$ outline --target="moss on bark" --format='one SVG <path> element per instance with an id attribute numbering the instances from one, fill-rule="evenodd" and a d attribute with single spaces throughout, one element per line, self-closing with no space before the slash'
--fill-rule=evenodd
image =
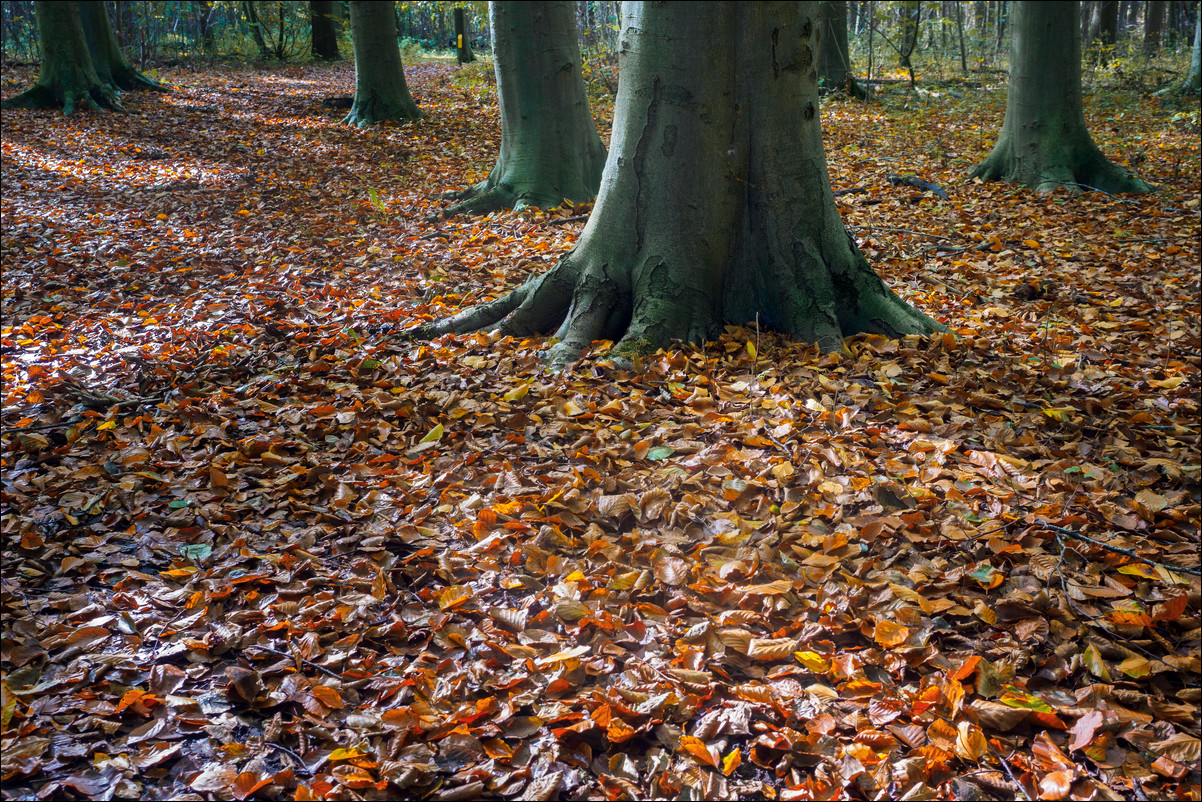
<path id="1" fill-rule="evenodd" d="M 396 34 L 396 23 L 392 4 L 353 0 L 350 4 L 352 34 L 354 45 L 356 73 L 356 89 L 354 103 L 342 123 L 363 126 L 389 120 L 395 121 L 420 118 L 421 113 L 409 92 L 405 79 Z"/>
<path id="2" fill-rule="evenodd" d="M 1076 191 L 1091 189 L 1112 193 L 1149 191 L 1149 186 L 1106 159 L 1091 138 L 1084 119 L 1080 71 L 1080 38 L 1076 2 L 1014 3 L 1012 15 L 1011 76 L 1005 117 L 1001 133 L 990 155 L 972 170 L 970 177 L 1022 183 L 1042 192 L 1066 187 Z"/>
<path id="3" fill-rule="evenodd" d="M 814 64 L 815 3 L 721 3 L 698 15 L 687 3 L 625 5 L 620 54 L 623 62 L 611 147 L 596 206 L 575 249 L 554 267 L 505 296 L 413 331 L 426 336 L 491 328 L 516 335 L 554 332 L 557 341 L 546 353 L 553 366 L 570 363 L 595 339 L 616 340 L 616 356 L 676 340 L 700 342 L 718 335 L 725 324 L 759 321 L 780 331 L 836 351 L 844 337 L 857 332 L 878 332 L 893 336 L 944 329 L 889 291 L 869 266 L 842 224 L 832 193 L 822 145 Z"/>
<path id="4" fill-rule="evenodd" d="M 101 81 L 97 74 L 88 51 L 80 16 L 79 4 L 73 0 L 36 0 L 34 7 L 39 29 L 39 45 L 41 53 L 41 66 L 37 84 L 30 89 L 4 102 L 3 108 L 30 108 L 61 107 L 64 114 L 70 114 L 78 109 L 101 110 L 121 110 L 115 91 Z"/>
<path id="5" fill-rule="evenodd" d="M 589 111 L 582 75 L 573 4 L 564 0 L 526 2 L 491 2 L 490 18 L 502 127 L 502 142 L 499 157 L 488 178 L 453 196 L 458 201 L 446 213 L 485 213 L 503 208 L 551 207 L 560 205 L 565 199 L 574 203 L 592 200 L 597 194 L 606 154 Z"/>

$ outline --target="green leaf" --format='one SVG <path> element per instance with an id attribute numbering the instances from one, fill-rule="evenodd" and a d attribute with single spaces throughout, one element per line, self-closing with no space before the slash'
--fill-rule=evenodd
<path id="1" fill-rule="evenodd" d="M 1033 710 L 1037 712 L 1050 713 L 1055 712 L 1042 698 L 1011 686 L 1002 695 L 998 700 L 1002 703 L 1013 708 Z"/>
<path id="2" fill-rule="evenodd" d="M 179 509 L 191 506 L 191 500 L 185 499 L 175 499 L 168 503 L 169 508 L 174 509 Z"/>
<path id="3" fill-rule="evenodd" d="M 441 439 L 444 433 L 444 429 L 442 424 L 437 424 L 418 443 L 421 444 L 435 442 Z"/>
<path id="4" fill-rule="evenodd" d="M 670 456 L 674 453 L 674 449 L 667 446 L 658 446 L 651 449 L 647 452 L 646 458 L 650 460 L 663 460 Z"/>
<path id="5" fill-rule="evenodd" d="M 193 544 L 186 546 L 181 549 L 181 556 L 192 561 L 196 561 L 204 558 L 210 555 L 212 551 L 212 546 L 205 544 Z"/>

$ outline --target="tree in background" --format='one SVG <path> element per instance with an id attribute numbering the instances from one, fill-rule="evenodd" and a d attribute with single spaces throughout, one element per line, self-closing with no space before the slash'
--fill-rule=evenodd
<path id="1" fill-rule="evenodd" d="M 607 155 L 590 114 L 583 81 L 573 5 L 570 0 L 524 0 L 520 2 L 490 2 L 490 22 L 502 128 L 501 151 L 488 178 L 456 195 L 459 202 L 448 211 L 481 213 L 501 208 L 535 206 L 547 208 L 559 205 L 565 199 L 574 202 L 590 201 L 596 196 Z"/>
<path id="2" fill-rule="evenodd" d="M 407 87 L 397 39 L 393 2 L 372 2 L 368 0 L 350 0 L 350 17 L 356 69 L 356 89 L 353 106 L 342 122 L 362 126 L 388 120 L 417 119 L 421 114 Z"/>
<path id="3" fill-rule="evenodd" d="M 851 72 L 851 63 L 848 46 L 847 5 L 846 0 L 823 0 L 819 5 L 819 31 L 817 49 L 817 70 L 824 89 L 828 91 L 846 90 L 849 96 L 863 98 L 865 94 L 863 88 L 859 86 Z"/>
<path id="4" fill-rule="evenodd" d="M 339 19 L 337 15 L 335 2 L 331 0 L 310 0 L 309 4 L 311 27 L 311 51 L 314 59 L 335 61 L 341 58 L 338 46 L 338 37 Z"/>
<path id="5" fill-rule="evenodd" d="M 126 91 L 138 89 L 166 91 L 166 87 L 147 77 L 132 67 L 119 46 L 104 4 L 97 2 L 80 2 L 79 10 L 84 36 L 93 66 L 100 81 L 115 89 Z"/>
<path id="6" fill-rule="evenodd" d="M 90 56 L 80 15 L 80 4 L 74 0 L 37 0 L 34 5 L 39 32 L 39 46 L 41 57 L 39 77 L 34 87 L 4 102 L 3 108 L 16 108 L 61 107 L 64 114 L 72 114 L 77 108 L 120 110 L 116 91 L 100 79 Z"/>
<path id="7" fill-rule="evenodd" d="M 1013 32 L 1010 51 L 1010 80 L 1005 119 L 997 142 L 990 155 L 973 169 L 970 177 L 1023 183 L 1041 192 L 1062 187 L 1099 190 L 1112 193 L 1148 191 L 1148 186 L 1105 158 L 1094 143 L 1086 126 L 1082 101 L 1078 5 L 1076 0 L 1049 2 L 1025 2 L 1013 4 Z"/>
<path id="8" fill-rule="evenodd" d="M 474 62 L 475 58 L 470 46 L 465 15 L 465 10 L 461 7 L 456 7 L 453 13 L 456 36 L 456 43 L 457 61 L 461 64 Z"/>
<path id="9" fill-rule="evenodd" d="M 1191 66 L 1184 80 L 1161 90 L 1160 95 L 1187 94 L 1197 94 L 1202 91 L 1202 12 L 1200 12 L 1194 26 L 1194 37 L 1191 58 Z"/>
<path id="10" fill-rule="evenodd" d="M 414 330 L 416 336 L 494 328 L 514 336 L 553 331 L 559 342 L 546 353 L 553 366 L 573 361 L 594 339 L 620 340 L 611 355 L 620 361 L 677 340 L 698 342 L 716 337 L 725 324 L 756 321 L 829 350 L 842 348 L 842 338 L 861 331 L 895 335 L 933 332 L 943 327 L 904 302 L 875 275 L 842 223 L 833 195 L 823 149 L 814 58 L 817 4 L 812 2 L 713 2 L 700 14 L 691 3 L 628 3 L 623 5 L 622 66 L 611 146 L 596 206 L 574 250 L 554 267 L 501 298 Z"/>

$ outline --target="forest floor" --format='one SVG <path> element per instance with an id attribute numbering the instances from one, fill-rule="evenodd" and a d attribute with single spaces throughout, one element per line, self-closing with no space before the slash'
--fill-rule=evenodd
<path id="1" fill-rule="evenodd" d="M 587 207 L 424 222 L 447 203 L 431 197 L 484 178 L 500 143 L 488 70 L 422 62 L 406 72 L 426 116 L 420 123 L 349 129 L 320 100 L 353 91 L 350 65 L 163 70 L 175 92 L 125 96 L 136 115 L 3 112 L 2 771 L 5 798 L 722 798 L 1199 799 L 1200 171 L 1197 100 L 1180 110 L 1125 93 L 1090 95 L 1087 115 L 1101 149 L 1158 187 L 1145 197 L 1034 195 L 1021 188 L 962 180 L 990 148 L 1003 117 L 1003 90 L 964 87 L 823 105 L 829 165 L 845 220 L 886 283 L 955 332 L 930 339 L 851 338 L 844 353 L 827 355 L 748 325 L 705 345 L 665 349 L 628 373 L 604 361 L 604 343 L 567 373 L 541 371 L 542 340 L 472 336 L 406 343 L 394 333 L 511 288 L 573 247 Z M 948 191 L 946 200 L 887 178 L 914 173 Z M 5 97 L 34 80 L 29 69 L 5 70 Z M 613 100 L 595 108 L 606 133 Z"/>

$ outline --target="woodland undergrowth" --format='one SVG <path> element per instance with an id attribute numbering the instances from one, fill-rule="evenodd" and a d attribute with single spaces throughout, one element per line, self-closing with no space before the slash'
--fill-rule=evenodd
<path id="1" fill-rule="evenodd" d="M 500 144 L 494 97 L 481 72 L 424 62 L 406 66 L 411 91 L 427 116 L 418 123 L 347 129 L 320 101 L 352 92 L 350 66 L 163 70 L 174 92 L 123 97 L 132 115 L 4 111 L 2 221 L 2 764 L 6 798 L 622 798 L 1199 799 L 1199 147 L 1196 109 L 1170 109 L 1136 95 L 1086 100 L 1098 145 L 1158 188 L 1146 196 L 1044 194 L 962 179 L 993 145 L 1005 92 L 954 87 L 823 105 L 828 159 L 843 218 L 876 269 L 903 297 L 953 329 L 933 339 L 856 337 L 832 355 L 745 324 L 714 342 L 658 351 L 629 373 L 607 364 L 602 342 L 569 372 L 543 373 L 540 340 L 479 335 L 408 343 L 398 332 L 509 290 L 571 249 L 588 206 L 425 222 L 447 204 L 435 196 L 485 178 Z M 4 74 L 5 97 L 34 80 L 28 68 Z M 939 185 L 948 198 L 904 182 L 908 175 Z"/>

